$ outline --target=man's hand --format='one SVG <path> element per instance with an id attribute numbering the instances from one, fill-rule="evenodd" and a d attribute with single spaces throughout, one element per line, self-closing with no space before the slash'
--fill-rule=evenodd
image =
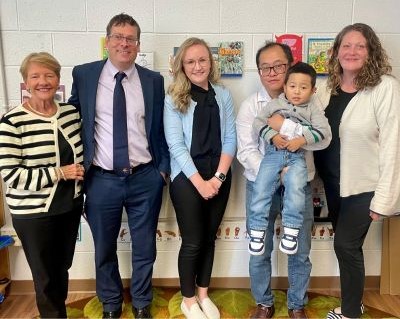
<path id="1" fill-rule="evenodd" d="M 273 115 L 267 119 L 267 122 L 268 126 L 275 130 L 279 132 L 284 121 L 284 117 L 279 114 L 275 114 Z"/>

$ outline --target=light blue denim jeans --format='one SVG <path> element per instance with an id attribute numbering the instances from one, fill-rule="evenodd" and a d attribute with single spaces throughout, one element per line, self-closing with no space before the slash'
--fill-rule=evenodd
<path id="1" fill-rule="evenodd" d="M 289 309 L 302 309 L 308 301 L 307 293 L 312 265 L 309 258 L 311 246 L 311 231 L 313 223 L 313 210 L 311 188 L 310 183 L 307 183 L 305 189 L 305 198 L 303 220 L 303 224 L 299 231 L 298 240 L 298 252 L 293 255 L 288 255 L 288 278 L 289 286 L 287 296 L 287 305 Z M 262 304 L 266 306 L 270 306 L 274 304 L 271 288 L 271 255 L 273 248 L 273 241 L 275 220 L 280 211 L 281 198 L 279 193 L 276 193 L 273 198 L 269 216 L 268 228 L 266 229 L 265 246 L 265 250 L 264 254 L 258 256 L 250 255 L 249 268 L 252 294 L 257 304 Z M 249 212 L 249 207 L 253 194 L 254 182 L 247 181 L 246 190 L 246 211 Z"/>
<path id="2" fill-rule="evenodd" d="M 285 192 L 283 198 L 282 221 L 283 226 L 287 227 L 300 229 L 303 222 L 303 217 L 305 194 L 305 187 L 307 183 L 307 168 L 305 160 L 304 151 L 291 152 L 286 150 L 279 150 L 273 145 L 267 145 L 265 154 L 260 165 L 259 171 L 255 182 L 247 222 L 249 229 L 254 230 L 263 230 L 268 228 L 269 215 L 273 197 L 280 185 L 280 173 L 285 167 L 289 168 L 283 176 L 283 184 L 285 187 Z"/>

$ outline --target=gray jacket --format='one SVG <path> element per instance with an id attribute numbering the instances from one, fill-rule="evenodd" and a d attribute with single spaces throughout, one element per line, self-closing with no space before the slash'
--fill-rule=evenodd
<path id="1" fill-rule="evenodd" d="M 307 144 L 302 148 L 307 149 L 307 145 L 317 143 L 325 139 L 331 140 L 331 130 L 327 119 L 322 108 L 315 104 L 313 99 L 307 104 L 295 106 L 287 100 L 283 92 L 279 97 L 272 100 L 261 111 L 255 119 L 253 123 L 253 129 L 258 133 L 260 137 L 266 140 L 266 142 L 271 143 L 272 138 L 279 133 L 268 126 L 266 119 L 277 113 L 281 115 L 286 119 L 289 119 L 302 126 L 302 134 L 306 140 Z"/>

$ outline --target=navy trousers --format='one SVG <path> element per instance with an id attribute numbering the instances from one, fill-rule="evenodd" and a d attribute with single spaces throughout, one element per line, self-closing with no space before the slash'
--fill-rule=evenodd
<path id="1" fill-rule="evenodd" d="M 117 254 L 117 240 L 120 230 L 123 207 L 126 210 L 132 243 L 132 273 L 130 290 L 134 307 L 141 308 L 150 304 L 152 300 L 152 290 L 151 281 L 156 254 L 156 233 L 158 218 L 162 200 L 162 193 L 164 181 L 159 171 L 151 163 L 143 166 L 132 174 L 126 177 L 121 177 L 114 174 L 94 169 L 90 169 L 85 181 L 85 190 L 86 194 L 85 211 L 92 232 L 95 248 L 96 284 L 97 295 L 103 304 L 103 311 L 115 311 L 120 308 L 123 300 L 123 288 L 119 270 Z"/>

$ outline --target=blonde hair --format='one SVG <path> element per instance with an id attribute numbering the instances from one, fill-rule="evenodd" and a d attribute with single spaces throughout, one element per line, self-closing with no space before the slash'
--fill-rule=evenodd
<path id="1" fill-rule="evenodd" d="M 213 58 L 212 53 L 209 47 L 205 41 L 199 38 L 191 37 L 184 41 L 179 48 L 174 59 L 172 70 L 173 74 L 173 81 L 168 88 L 167 93 L 171 95 L 173 101 L 177 109 L 182 113 L 186 113 L 187 109 L 189 108 L 191 96 L 190 95 L 191 85 L 190 81 L 186 75 L 183 68 L 183 59 L 185 55 L 187 50 L 191 47 L 195 45 L 202 45 L 207 49 L 211 66 L 209 75 L 208 80 L 213 84 L 218 83 L 220 76 L 218 68 Z"/>
<path id="2" fill-rule="evenodd" d="M 356 31 L 361 33 L 367 42 L 368 57 L 362 68 L 354 80 L 357 90 L 361 90 L 369 87 L 373 87 L 377 85 L 381 82 L 381 75 L 390 74 L 392 70 L 388 56 L 378 37 L 371 27 L 362 23 L 355 23 L 355 24 L 347 26 L 336 36 L 329 61 L 328 62 L 328 88 L 330 88 L 332 94 L 337 94 L 337 90 L 340 86 L 343 70 L 338 59 L 338 52 L 343 39 L 346 34 L 352 31 Z"/>
<path id="3" fill-rule="evenodd" d="M 21 64 L 20 68 L 19 70 L 22 76 L 24 81 L 26 82 L 28 73 L 28 70 L 31 63 L 35 63 L 40 64 L 53 71 L 60 80 L 60 76 L 61 66 L 57 60 L 50 54 L 46 52 L 39 52 L 37 53 L 32 53 L 25 57 L 25 58 Z"/>

